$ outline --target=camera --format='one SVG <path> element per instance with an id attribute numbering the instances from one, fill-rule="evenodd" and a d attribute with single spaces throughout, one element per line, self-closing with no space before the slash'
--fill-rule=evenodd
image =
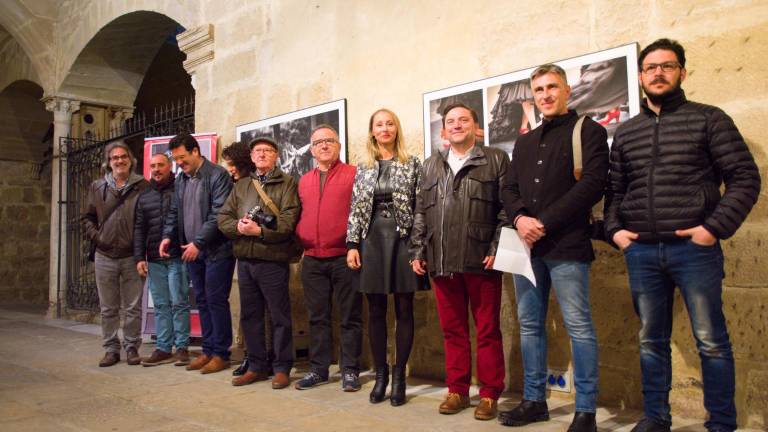
<path id="1" fill-rule="evenodd" d="M 275 216 L 264 212 L 264 209 L 257 205 L 250 210 L 247 214 L 246 217 L 257 223 L 263 227 L 274 230 L 277 228 L 277 221 Z"/>

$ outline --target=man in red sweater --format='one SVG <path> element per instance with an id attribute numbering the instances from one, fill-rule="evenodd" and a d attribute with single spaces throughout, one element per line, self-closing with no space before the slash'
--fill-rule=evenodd
<path id="1" fill-rule="evenodd" d="M 318 385 L 328 383 L 329 368 L 332 360 L 333 339 L 331 325 L 332 301 L 336 302 L 340 315 L 340 367 L 342 374 L 342 390 L 355 392 L 361 388 L 358 378 L 362 339 L 362 297 L 358 290 L 357 274 L 346 266 L 346 229 L 356 168 L 338 160 L 341 146 L 337 132 L 333 127 L 323 124 L 314 128 L 311 135 L 311 152 L 318 166 L 302 176 L 299 183 L 299 194 L 302 210 L 296 233 L 304 248 L 301 275 L 310 327 L 309 353 L 311 370 L 294 386 L 301 391 Z"/>

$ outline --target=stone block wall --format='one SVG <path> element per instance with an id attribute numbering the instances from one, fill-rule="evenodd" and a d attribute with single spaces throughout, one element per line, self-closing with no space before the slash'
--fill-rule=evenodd
<path id="1" fill-rule="evenodd" d="M 48 304 L 48 297 L 49 230 L 50 222 L 50 164 L 45 166 L 42 173 L 37 173 L 38 168 L 32 162 L 0 161 L 0 170 L 3 174 L 0 178 L 0 236 L 2 247 L 0 251 L 0 303 L 25 303 Z"/>

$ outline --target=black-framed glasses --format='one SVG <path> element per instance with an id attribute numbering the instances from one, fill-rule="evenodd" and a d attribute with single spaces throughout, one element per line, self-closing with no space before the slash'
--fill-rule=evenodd
<path id="1" fill-rule="evenodd" d="M 681 65 L 677 62 L 666 62 L 658 64 L 656 63 L 651 63 L 643 65 L 641 69 L 643 73 L 648 74 L 655 72 L 659 67 L 665 73 L 669 73 L 674 71 L 678 68 L 681 68 Z"/>
<path id="2" fill-rule="evenodd" d="M 126 160 L 130 158 L 131 157 L 127 154 L 123 154 L 119 155 L 116 155 L 112 156 L 111 155 L 109 159 L 112 161 Z"/>
<path id="3" fill-rule="evenodd" d="M 316 146 L 326 143 L 329 145 L 331 145 L 337 142 L 338 142 L 336 138 L 322 138 L 324 139 L 320 139 L 313 141 L 311 143 L 313 147 Z"/>

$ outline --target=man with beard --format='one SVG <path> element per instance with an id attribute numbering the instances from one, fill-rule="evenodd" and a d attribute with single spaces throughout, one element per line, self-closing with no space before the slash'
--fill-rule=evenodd
<path id="1" fill-rule="evenodd" d="M 108 145 L 105 149 L 102 168 L 106 171 L 104 177 L 93 182 L 88 190 L 87 201 L 82 220 L 86 237 L 95 245 L 94 265 L 96 282 L 100 306 L 103 345 L 106 352 L 99 364 L 100 367 L 109 367 L 119 362 L 121 346 L 118 331 L 120 327 L 120 309 L 125 315 L 122 328 L 128 365 L 138 365 L 141 360 L 138 354 L 140 343 L 142 283 L 133 260 L 134 215 L 138 197 L 147 186 L 146 180 L 134 172 L 136 161 L 127 145 L 122 140 Z"/>
<path id="2" fill-rule="evenodd" d="M 432 278 L 441 328 L 444 334 L 446 381 L 449 393 L 439 407 L 440 414 L 455 414 L 470 406 L 469 391 L 472 368 L 468 307 L 475 321 L 477 344 L 477 373 L 480 384 L 480 402 L 473 413 L 477 420 L 490 420 L 496 417 L 498 399 L 504 387 L 504 360 L 500 327 L 500 312 L 502 285 L 502 275 L 493 269 L 500 231 L 507 220 L 499 198 L 510 163 L 506 153 L 498 148 L 477 145 L 477 133 L 480 127 L 476 112 L 462 103 L 447 105 L 443 112 L 443 136 L 451 143 L 448 148 L 434 153 L 424 163 L 420 187 L 416 200 L 410 252 L 413 271 L 419 275 L 429 274 Z"/>
<path id="3" fill-rule="evenodd" d="M 152 297 L 156 320 L 157 347 L 150 357 L 142 360 L 142 365 L 146 367 L 174 362 L 178 366 L 187 365 L 189 361 L 188 348 L 190 329 L 189 285 L 187 275 L 181 260 L 181 250 L 177 235 L 173 236 L 167 251 L 170 257 L 162 258 L 159 254 L 159 245 L 162 240 L 164 222 L 170 208 L 174 192 L 174 178 L 171 170 L 172 164 L 168 154 L 158 153 L 151 157 L 150 166 L 151 177 L 149 187 L 139 197 L 137 205 L 134 232 L 134 257 L 139 274 L 149 278 L 149 291 Z M 172 352 L 173 345 L 177 346 L 175 356 Z"/>
<path id="4" fill-rule="evenodd" d="M 680 86 L 686 76 L 684 48 L 675 41 L 661 38 L 644 49 L 639 56 L 639 81 L 646 94 L 641 113 L 617 128 L 610 157 L 610 179 L 605 208 L 606 234 L 625 253 L 634 308 L 641 321 L 639 339 L 645 417 L 634 427 L 633 432 L 669 431 L 671 424 L 669 393 L 672 384 L 670 342 L 672 328 L 674 288 L 678 287 L 687 308 L 702 365 L 704 404 L 710 416 L 704 426 L 710 431 L 733 431 L 736 427 L 734 360 L 722 308 L 723 255 L 719 240 L 731 237 L 742 223 L 756 201 L 760 190 L 760 177 L 751 153 L 730 117 L 716 107 L 688 101 Z M 725 191 L 720 195 L 720 185 L 725 182 Z"/>

